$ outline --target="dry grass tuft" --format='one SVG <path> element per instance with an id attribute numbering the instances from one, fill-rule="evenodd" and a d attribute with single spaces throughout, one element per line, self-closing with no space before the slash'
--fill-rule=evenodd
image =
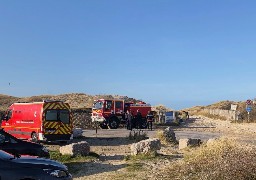
<path id="1" fill-rule="evenodd" d="M 184 154 L 184 161 L 178 162 L 170 168 L 169 167 L 166 173 L 169 178 L 178 179 L 196 179 L 213 180 L 217 179 L 221 180 L 223 179 L 227 180 L 236 179 L 242 180 L 249 179 L 256 179 L 256 150 L 255 146 L 247 146 L 238 144 L 235 140 L 232 139 L 222 138 L 201 147 L 187 154 Z"/>
<path id="2" fill-rule="evenodd" d="M 158 138 L 160 140 L 161 144 L 168 145 L 172 144 L 174 145 L 178 143 L 175 138 L 174 140 L 173 137 L 169 136 L 162 130 L 158 130 L 156 133 L 156 138 Z"/>
<path id="3" fill-rule="evenodd" d="M 167 144 L 168 143 L 166 137 L 164 135 L 164 131 L 162 130 L 158 130 L 156 134 L 156 137 L 160 140 L 161 144 Z"/>
<path id="4" fill-rule="evenodd" d="M 140 131 L 130 131 L 128 138 L 129 140 L 133 140 L 134 142 L 138 142 L 143 140 L 148 139 L 148 136 L 146 132 L 142 131 L 138 130 Z"/>

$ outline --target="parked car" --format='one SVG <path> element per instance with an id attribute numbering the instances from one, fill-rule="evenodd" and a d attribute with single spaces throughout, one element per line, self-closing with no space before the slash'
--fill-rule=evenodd
<path id="1" fill-rule="evenodd" d="M 30 180 L 72 180 L 72 176 L 68 171 L 67 167 L 64 165 L 56 161 L 48 159 L 42 158 L 38 158 L 31 156 L 24 156 L 18 157 L 10 154 L 1 150 L 0 151 L 0 179 L 3 180 L 25 180 L 23 179 Z"/>
<path id="2" fill-rule="evenodd" d="M 21 140 L 16 138 L 10 134 L 6 132 L 2 129 L 0 129 L 0 150 L 3 150 L 11 154 L 18 155 L 30 155 L 34 156 L 50 158 L 49 152 L 46 147 L 43 146 L 43 145 L 27 141 Z"/>

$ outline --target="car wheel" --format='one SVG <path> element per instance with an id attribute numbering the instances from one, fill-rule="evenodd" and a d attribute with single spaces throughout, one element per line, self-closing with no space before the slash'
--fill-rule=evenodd
<path id="1" fill-rule="evenodd" d="M 34 131 L 31 135 L 31 141 L 34 142 L 38 142 L 37 135 Z"/>

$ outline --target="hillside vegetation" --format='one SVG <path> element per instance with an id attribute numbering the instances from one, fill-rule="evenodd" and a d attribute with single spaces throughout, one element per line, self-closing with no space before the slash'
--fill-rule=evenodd
<path id="1" fill-rule="evenodd" d="M 39 102 L 45 100 L 61 100 L 61 101 L 69 103 L 72 109 L 78 109 L 91 108 L 93 104 L 94 100 L 102 98 L 107 99 L 122 99 L 126 101 L 126 102 L 131 101 L 136 102 L 140 101 L 126 96 L 114 95 L 90 95 L 82 93 L 69 93 L 71 94 L 49 95 L 42 95 L 26 97 L 17 97 L 1 94 L 0 95 L 0 112 L 4 112 L 12 103 L 19 102 Z M 241 119 L 242 119 L 246 120 L 248 115 L 247 111 L 246 110 L 246 103 L 241 101 L 240 102 L 230 101 L 221 101 L 219 102 L 205 106 L 197 106 L 185 109 L 184 110 L 189 112 L 192 115 L 202 115 L 204 109 L 217 109 L 230 110 L 231 108 L 231 104 L 236 104 L 237 106 L 237 112 L 239 112 Z M 256 121 L 256 104 L 252 105 L 252 111 L 250 112 L 250 116 L 253 121 Z"/>
<path id="2" fill-rule="evenodd" d="M 50 95 L 42 95 L 27 97 L 17 97 L 6 95 L 0 94 L 0 110 L 1 112 L 6 111 L 6 110 L 12 103 L 19 102 L 39 102 L 45 100 L 61 100 L 61 101 L 69 103 L 72 109 L 76 109 L 91 108 L 93 104 L 94 100 L 102 98 L 107 99 L 123 99 L 126 101 L 139 101 L 135 99 L 127 97 L 128 96 L 110 95 L 95 95 L 95 96 L 82 93 L 72 93 L 70 94 Z"/>
<path id="3" fill-rule="evenodd" d="M 242 120 L 247 120 L 248 114 L 248 113 L 246 110 L 246 102 L 244 101 L 234 102 L 236 101 L 221 101 L 210 105 L 204 106 L 197 106 L 186 109 L 190 114 L 195 115 L 202 115 L 204 109 L 218 109 L 227 110 L 231 110 L 231 104 L 237 105 L 237 110 L 236 110 L 239 115 L 239 118 Z M 254 122 L 256 122 L 256 105 L 254 104 L 252 104 L 252 110 L 250 113 L 250 119 Z"/>

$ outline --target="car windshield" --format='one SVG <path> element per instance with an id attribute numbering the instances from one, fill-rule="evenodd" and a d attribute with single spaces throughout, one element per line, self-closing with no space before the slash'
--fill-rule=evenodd
<path id="1" fill-rule="evenodd" d="M 0 150 L 0 159 L 12 159 L 14 156 L 4 151 Z"/>
<path id="2" fill-rule="evenodd" d="M 96 109 L 102 109 L 103 105 L 103 102 L 99 101 L 97 101 L 96 103 L 95 101 L 93 108 Z"/>

